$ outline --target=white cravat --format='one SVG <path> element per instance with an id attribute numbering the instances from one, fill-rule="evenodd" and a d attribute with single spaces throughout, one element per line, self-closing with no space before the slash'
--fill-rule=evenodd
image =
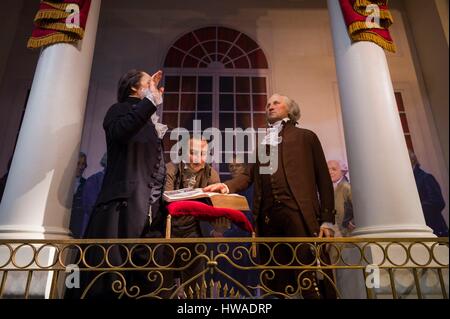
<path id="1" fill-rule="evenodd" d="M 282 139 L 282 138 L 279 134 L 283 128 L 283 124 L 290 120 L 287 116 L 286 118 L 283 119 L 271 124 L 267 130 L 267 133 L 261 143 L 263 145 L 268 145 L 275 146 L 281 143 Z"/>

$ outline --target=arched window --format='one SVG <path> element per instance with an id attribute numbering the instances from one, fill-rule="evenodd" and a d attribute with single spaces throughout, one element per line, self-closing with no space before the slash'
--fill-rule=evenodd
<path id="1" fill-rule="evenodd" d="M 256 128 L 265 126 L 265 117 L 264 110 L 267 102 L 268 84 L 268 64 L 265 54 L 259 45 L 246 34 L 229 28 L 217 26 L 212 26 L 195 30 L 184 35 L 177 39 L 169 49 L 164 61 L 165 83 L 165 94 L 163 108 L 163 121 L 172 129 L 176 127 L 182 127 L 192 131 L 194 119 L 200 119 L 202 123 L 202 129 L 213 127 L 219 128 L 222 132 L 226 128 L 241 128 L 245 130 L 250 127 Z M 229 172 L 225 163 L 215 167 L 219 169 L 222 180 L 228 179 Z M 169 150 L 176 141 L 170 141 L 167 134 L 165 142 L 165 148 L 168 159 Z M 222 162 L 231 154 L 223 153 Z"/>

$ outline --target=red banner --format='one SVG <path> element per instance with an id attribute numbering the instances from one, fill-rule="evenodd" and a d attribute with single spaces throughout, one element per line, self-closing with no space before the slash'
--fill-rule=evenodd
<path id="1" fill-rule="evenodd" d="M 364 41 L 368 41 L 373 42 L 380 46 L 384 49 L 391 52 L 395 52 L 395 45 L 388 29 L 393 24 L 393 18 L 388 8 L 387 0 L 372 1 L 366 0 L 339 0 L 345 21 L 350 37 L 353 42 Z"/>
<path id="2" fill-rule="evenodd" d="M 46 1 L 41 1 L 39 9 L 35 17 L 34 22 L 35 26 L 27 45 L 28 48 L 37 48 L 48 45 L 64 42 L 66 43 L 75 42 L 83 38 L 91 1 L 92 0 L 50 0 Z"/>

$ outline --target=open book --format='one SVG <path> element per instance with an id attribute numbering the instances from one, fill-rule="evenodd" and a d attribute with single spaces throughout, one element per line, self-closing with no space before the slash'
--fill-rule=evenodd
<path id="1" fill-rule="evenodd" d="M 229 208 L 244 211 L 250 210 L 246 197 L 236 194 L 224 194 L 212 192 L 205 192 L 200 188 L 193 189 L 191 188 L 184 188 L 179 190 L 169 191 L 165 191 L 163 194 L 163 199 L 167 202 L 172 202 L 186 200 L 194 200 L 198 199 L 206 202 L 214 207 Z"/>

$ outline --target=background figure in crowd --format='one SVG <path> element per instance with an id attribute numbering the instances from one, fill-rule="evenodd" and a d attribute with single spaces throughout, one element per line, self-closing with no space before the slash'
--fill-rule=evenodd
<path id="1" fill-rule="evenodd" d="M 268 101 L 266 108 L 267 120 L 271 129 L 267 137 L 259 147 L 265 147 L 267 151 L 278 149 L 278 169 L 269 174 L 261 174 L 259 162 L 250 165 L 246 172 L 222 184 L 218 184 L 205 188 L 205 191 L 229 192 L 235 193 L 248 188 L 254 181 L 254 199 L 253 210 L 257 227 L 258 237 L 292 237 L 333 236 L 334 213 L 334 196 L 333 187 L 320 141 L 314 132 L 297 127 L 297 122 L 300 117 L 300 108 L 293 100 L 275 93 Z M 304 298 L 321 298 L 315 272 L 304 272 L 299 279 L 300 272 L 289 270 L 277 270 L 274 277 L 270 280 L 266 279 L 263 283 L 270 289 L 280 293 L 287 293 L 286 289 L 289 284 Z M 287 265 L 294 259 L 293 253 L 290 247 L 281 246 L 274 251 L 274 258 L 281 263 Z M 314 264 L 316 257 L 310 248 L 304 245 L 296 253 L 299 260 L 305 264 Z M 270 257 L 268 249 L 260 249 L 260 258 L 262 263 L 266 263 Z M 312 282 L 312 285 L 305 285 L 305 282 Z"/>
<path id="2" fill-rule="evenodd" d="M 335 218 L 335 237 L 344 237 L 349 236 L 351 232 L 355 227 L 353 220 L 353 209 L 351 191 L 350 183 L 345 175 L 348 171 L 346 167 L 340 162 L 336 160 L 331 160 L 327 162 L 328 168 L 334 189 L 334 196 L 336 213 Z"/>
<path id="3" fill-rule="evenodd" d="M 434 176 L 422 170 L 416 156 L 413 151 L 409 150 L 409 154 L 420 199 L 422 208 L 427 226 L 433 229 L 434 234 L 439 237 L 448 237 L 448 231 L 449 229 L 443 217 L 442 212 L 445 207 L 445 202 L 439 185 Z"/>
<path id="4" fill-rule="evenodd" d="M 100 165 L 104 168 L 102 170 L 94 174 L 87 178 L 83 189 L 82 198 L 83 218 L 81 228 L 80 237 L 83 238 L 93 210 L 102 186 L 104 176 L 107 164 L 107 153 L 104 153 L 100 161 Z"/>
<path id="5" fill-rule="evenodd" d="M 165 165 L 163 157 L 162 139 L 167 129 L 165 125 L 158 122 L 155 112 L 162 103 L 163 88 L 158 88 L 163 72 L 159 71 L 152 76 L 142 71 L 130 70 L 119 79 L 117 98 L 118 102 L 110 107 L 104 119 L 103 126 L 105 131 L 107 148 L 107 165 L 101 191 L 86 231 L 86 238 L 122 238 L 163 237 L 166 217 L 162 210 L 162 193 L 165 181 Z M 126 282 L 112 272 L 102 276 L 89 291 L 87 297 L 117 298 L 119 294 L 113 293 L 112 284 L 115 280 L 119 280 L 129 288 L 135 284 L 143 295 L 152 291 L 165 279 L 160 277 L 158 282 L 150 283 L 146 273 L 136 272 L 123 273 Z M 155 252 L 155 260 L 150 260 L 148 249 L 143 246 L 134 250 L 131 257 L 135 265 L 142 265 L 148 263 L 151 268 L 154 262 L 164 262 L 166 250 L 162 249 Z M 108 255 L 109 262 L 113 265 L 126 265 L 129 257 L 124 247 L 113 246 Z M 107 267 L 101 249 L 89 249 L 85 256 L 90 265 L 102 265 Z M 95 274 L 88 275 L 85 271 L 82 275 L 82 284 L 88 284 Z"/>
<path id="6" fill-rule="evenodd" d="M 74 191 L 71 214 L 70 225 L 69 227 L 74 238 L 81 238 L 83 223 L 83 210 L 82 197 L 86 179 L 82 176 L 84 172 L 87 167 L 87 158 L 86 153 L 80 152 L 77 164 Z"/>
<path id="7" fill-rule="evenodd" d="M 177 164 L 170 162 L 166 164 L 166 176 L 165 191 L 170 191 L 185 188 L 202 188 L 212 184 L 221 182 L 218 172 L 210 165 L 206 161 L 208 149 L 208 143 L 205 139 L 190 138 L 188 147 L 189 155 L 188 161 Z M 172 217 L 172 221 L 171 236 L 175 238 L 196 238 L 204 236 L 204 231 L 208 231 L 211 226 L 206 222 L 199 221 L 192 216 L 188 216 Z M 203 260 L 197 260 L 192 266 L 181 272 L 180 277 L 182 284 L 192 278 L 204 269 L 205 265 Z M 195 285 L 197 282 L 201 288 L 201 277 L 194 281 L 189 285 L 195 291 Z M 176 263 L 178 267 L 182 267 L 182 261 L 177 257 Z M 190 248 L 192 254 L 194 254 L 194 244 Z"/>

